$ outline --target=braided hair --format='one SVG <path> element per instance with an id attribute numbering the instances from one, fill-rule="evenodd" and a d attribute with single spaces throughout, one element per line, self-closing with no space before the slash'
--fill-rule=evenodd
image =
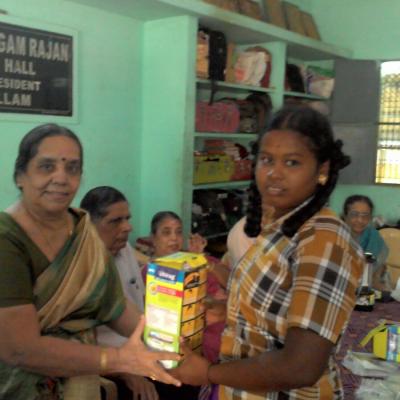
<path id="1" fill-rule="evenodd" d="M 248 205 L 246 213 L 246 221 L 244 227 L 244 231 L 248 237 L 257 237 L 261 230 L 262 211 L 261 202 L 261 196 L 257 188 L 255 174 L 259 144 L 262 138 L 263 134 L 260 134 L 257 141 L 252 144 L 251 151 L 252 156 L 253 154 L 252 164 L 251 181 L 249 186 L 248 195 Z"/>
<path id="2" fill-rule="evenodd" d="M 341 140 L 335 140 L 331 126 L 327 118 L 317 111 L 307 106 L 287 106 L 278 111 L 273 117 L 267 129 L 266 133 L 260 137 L 257 143 L 252 149 L 256 156 L 253 162 L 252 179 L 249 190 L 249 205 L 246 215 L 246 223 L 244 229 L 245 233 L 251 237 L 255 237 L 260 233 L 261 229 L 262 210 L 261 205 L 261 197 L 256 185 L 255 174 L 258 150 L 262 137 L 271 130 L 289 130 L 297 132 L 304 137 L 308 138 L 310 149 L 315 156 L 319 165 L 327 161 L 330 161 L 329 173 L 325 185 L 317 184 L 314 195 L 310 201 L 295 213 L 285 220 L 282 226 L 283 233 L 288 237 L 292 237 L 303 224 L 323 207 L 327 202 L 336 185 L 339 174 L 339 170 L 347 166 L 350 162 L 350 158 L 342 152 L 342 148 L 343 144 Z"/>

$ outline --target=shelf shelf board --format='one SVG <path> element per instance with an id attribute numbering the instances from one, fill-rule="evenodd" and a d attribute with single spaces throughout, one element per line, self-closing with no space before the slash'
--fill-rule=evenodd
<path id="1" fill-rule="evenodd" d="M 227 140 L 240 139 L 246 139 L 253 140 L 257 139 L 258 135 L 259 134 L 253 133 L 225 133 L 203 132 L 195 132 L 194 135 L 195 138 L 214 138 Z"/>
<path id="2" fill-rule="evenodd" d="M 232 91 L 249 91 L 256 92 L 269 93 L 274 92 L 274 88 L 266 88 L 257 86 L 237 84 L 238 83 L 233 83 L 221 81 L 216 81 L 216 85 L 217 89 L 222 89 L 220 88 L 226 89 Z M 199 87 L 203 87 L 207 88 L 211 87 L 211 81 L 206 79 L 197 79 L 196 82 Z"/>
<path id="3" fill-rule="evenodd" d="M 303 36 L 263 21 L 257 20 L 241 14 L 225 10 L 199 0 L 111 0 L 68 0 L 78 3 L 112 12 L 138 20 L 147 21 L 156 20 L 171 17 L 187 15 L 198 18 L 200 24 L 206 26 L 211 29 L 223 31 L 229 41 L 239 44 L 250 44 L 279 41 L 287 43 L 287 52 L 290 57 L 298 58 L 304 60 L 318 60 L 331 59 L 336 57 L 351 58 L 352 54 L 350 50 Z"/>
<path id="4" fill-rule="evenodd" d="M 285 91 L 284 94 L 285 97 L 295 97 L 307 99 L 312 100 L 325 101 L 329 101 L 330 99 L 328 98 L 314 95 L 305 93 L 288 91 Z"/>
<path id="5" fill-rule="evenodd" d="M 193 190 L 214 189 L 232 189 L 239 188 L 248 187 L 251 181 L 249 180 L 245 180 L 247 181 L 238 181 L 220 182 L 212 183 L 198 184 L 194 184 L 193 186 Z"/>

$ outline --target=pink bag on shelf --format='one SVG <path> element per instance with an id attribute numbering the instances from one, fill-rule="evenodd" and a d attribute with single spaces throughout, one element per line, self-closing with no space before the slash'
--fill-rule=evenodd
<path id="1" fill-rule="evenodd" d="M 239 108 L 235 102 L 225 101 L 218 101 L 211 104 L 204 101 L 199 101 L 196 105 L 196 131 L 201 132 L 210 132 L 233 133 L 238 131 L 240 122 L 240 117 Z"/>
<path id="2" fill-rule="evenodd" d="M 231 180 L 236 181 L 245 180 L 249 180 L 251 179 L 252 167 L 252 161 L 248 159 L 243 159 L 239 160 L 234 160 L 235 166 L 234 172 L 231 178 Z"/>

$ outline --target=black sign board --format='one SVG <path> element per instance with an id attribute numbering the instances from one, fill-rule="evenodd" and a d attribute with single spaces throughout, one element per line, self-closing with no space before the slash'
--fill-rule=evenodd
<path id="1" fill-rule="evenodd" d="M 59 115 L 66 116 L 72 116 L 72 104 L 73 40 L 72 36 L 23 27 L 0 22 L 0 112 Z"/>

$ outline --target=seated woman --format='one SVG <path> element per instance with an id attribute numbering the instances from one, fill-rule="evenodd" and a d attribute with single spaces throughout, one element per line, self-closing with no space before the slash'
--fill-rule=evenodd
<path id="1" fill-rule="evenodd" d="M 152 247 L 151 252 L 151 256 L 147 257 L 143 257 L 143 255 L 139 255 L 138 260 L 146 263 L 152 259 L 169 255 L 184 249 L 184 241 L 182 223 L 181 218 L 175 213 L 171 211 L 161 211 L 154 215 L 151 222 L 151 241 Z M 226 287 L 227 275 L 230 271 L 214 257 L 208 257 L 209 264 L 212 272 L 208 274 L 208 294 L 217 299 L 226 299 L 225 291 L 221 288 Z M 185 251 L 196 253 L 203 253 L 208 241 L 199 234 L 191 234 L 188 240 L 188 245 Z M 142 272 L 144 280 L 147 269 L 143 267 Z"/>
<path id="2" fill-rule="evenodd" d="M 369 197 L 362 195 L 352 195 L 345 200 L 343 208 L 343 214 L 345 222 L 348 224 L 354 237 L 355 237 L 365 253 L 372 253 L 375 259 L 374 268 L 374 286 L 378 289 L 386 289 L 380 281 L 384 271 L 384 264 L 388 254 L 388 249 L 378 230 L 373 227 L 371 223 L 374 207 L 373 203 Z"/>
<path id="3" fill-rule="evenodd" d="M 225 289 L 229 274 L 229 270 L 225 265 L 220 263 L 216 258 L 207 256 L 210 268 L 207 279 L 207 291 L 208 297 L 206 319 L 207 323 L 207 327 L 205 331 L 203 345 L 203 351 L 207 358 L 211 360 L 216 360 L 218 355 L 220 340 L 219 338 L 225 318 L 225 307 L 226 293 Z M 183 250 L 184 244 L 182 221 L 176 213 L 169 211 L 161 211 L 153 216 L 151 223 L 151 235 L 153 247 L 153 257 L 161 257 Z M 208 241 L 199 234 L 193 234 L 189 236 L 187 251 L 197 253 L 203 253 Z"/>
<path id="4" fill-rule="evenodd" d="M 100 395 L 99 374 L 127 373 L 149 377 L 168 383 L 179 385 L 179 381 L 162 368 L 158 360 L 169 359 L 179 360 L 181 356 L 171 353 L 149 351 L 140 339 L 144 328 L 144 319 L 134 305 L 125 299 L 114 262 L 97 234 L 87 212 L 69 207 L 80 185 L 83 163 L 83 149 L 78 137 L 69 129 L 53 124 L 46 124 L 33 129 L 21 141 L 14 171 L 14 180 L 20 192 L 19 200 L 0 215 L 0 398 L 17 400 L 62 399 L 98 400 Z M 121 347 L 101 347 L 96 345 L 94 333 L 95 326 L 106 324 L 121 335 L 130 338 Z"/>
<path id="5" fill-rule="evenodd" d="M 226 270 L 228 275 L 229 270 L 214 258 L 207 257 L 212 269 L 208 272 L 207 283 L 207 293 L 210 298 L 214 300 L 221 301 L 221 307 L 217 307 L 213 302 L 208 302 L 209 308 L 206 313 L 207 326 L 204 332 L 203 343 L 203 354 L 211 361 L 216 361 L 218 356 L 220 341 L 220 336 L 223 329 L 225 317 L 225 306 L 226 294 L 224 288 L 219 282 L 219 276 L 222 281 L 226 282 L 227 278 L 220 275 L 217 271 L 222 270 Z M 183 250 L 184 244 L 182 221 L 178 215 L 171 211 L 161 211 L 154 215 L 151 222 L 151 231 L 152 255 L 149 259 L 166 256 Z M 157 389 L 161 399 L 186 399 L 191 400 L 196 398 L 198 389 L 194 389 L 189 386 L 185 388 L 187 393 L 183 394 L 181 388 L 175 388 L 157 383 Z M 197 253 L 202 253 L 207 244 L 207 240 L 198 234 L 192 234 L 189 238 L 186 251 Z M 147 269 L 145 266 L 142 273 L 146 273 Z"/>

